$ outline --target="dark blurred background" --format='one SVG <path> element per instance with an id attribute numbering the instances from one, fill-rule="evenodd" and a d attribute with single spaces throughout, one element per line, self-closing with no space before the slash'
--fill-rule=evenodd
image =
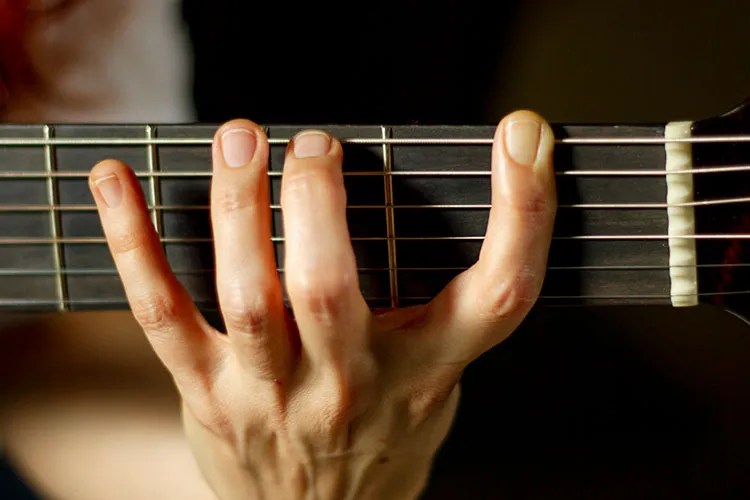
<path id="1" fill-rule="evenodd" d="M 592 0 L 502 2 L 392 1 L 340 6 L 315 1 L 303 6 L 277 3 L 184 0 L 184 11 L 195 53 L 194 94 L 198 120 L 216 122 L 243 115 L 261 123 L 496 123 L 507 111 L 530 107 L 555 123 L 657 123 L 704 118 L 727 111 L 750 94 L 750 1 L 723 2 Z M 511 338 L 469 367 L 463 385 L 463 399 L 455 426 L 439 456 L 426 498 L 588 499 L 703 498 L 750 498 L 750 327 L 734 317 L 710 306 L 692 308 L 537 308 Z"/>
<path id="2" fill-rule="evenodd" d="M 746 23 L 750 9 L 746 1 L 611 0 L 603 3 L 589 0 L 464 1 L 386 0 L 354 8 L 351 3 L 265 3 L 183 0 L 195 54 L 195 96 L 201 121 L 216 121 L 246 115 L 259 122 L 358 123 L 496 123 L 503 114 L 521 107 L 533 108 L 553 122 L 662 122 L 711 116 L 732 107 L 750 93 L 749 35 Z"/>

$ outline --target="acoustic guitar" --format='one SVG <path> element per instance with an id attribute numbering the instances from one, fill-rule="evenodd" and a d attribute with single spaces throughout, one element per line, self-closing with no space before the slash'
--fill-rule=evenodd
<path id="1" fill-rule="evenodd" d="M 694 122 L 636 125 L 553 125 L 557 140 L 555 162 L 559 207 L 546 277 L 539 304 L 572 305 L 625 305 L 668 304 L 682 308 L 710 302 L 746 319 L 750 310 L 750 102 L 723 114 Z M 218 313 L 213 282 L 213 254 L 209 219 L 210 145 L 216 125 L 163 125 L 7 124 L 0 126 L 0 309 L 18 311 L 62 311 L 127 308 L 125 296 L 105 241 L 87 184 L 88 171 L 98 160 L 108 157 L 120 158 L 136 170 L 170 264 L 205 313 Z M 387 307 L 426 302 L 456 274 L 476 262 L 487 222 L 490 196 L 490 151 L 493 126 L 323 126 L 344 141 L 349 223 L 364 295 L 372 307 Z M 284 273 L 284 238 L 279 201 L 284 145 L 300 127 L 272 124 L 267 128 L 272 150 L 269 175 L 272 195 L 273 233 L 279 272 Z"/>

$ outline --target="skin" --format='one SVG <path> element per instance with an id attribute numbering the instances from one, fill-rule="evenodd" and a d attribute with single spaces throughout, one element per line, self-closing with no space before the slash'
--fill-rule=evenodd
<path id="1" fill-rule="evenodd" d="M 536 301 L 544 277 L 556 206 L 552 156 L 554 135 L 542 117 L 524 110 L 505 117 L 498 126 L 492 151 L 492 206 L 485 240 L 478 262 L 447 285 L 428 305 L 372 313 L 359 290 L 356 264 L 345 220 L 346 196 L 341 168 L 343 151 L 338 140 L 320 131 L 305 131 L 289 142 L 283 174 L 281 199 L 287 248 L 284 274 L 292 311 L 285 310 L 271 240 L 267 166 L 269 146 L 261 127 L 247 120 L 235 120 L 220 127 L 214 139 L 211 213 L 215 244 L 217 292 L 228 332 L 218 332 L 208 325 L 168 267 L 133 171 L 117 160 L 107 160 L 93 167 L 89 181 L 105 233 L 134 316 L 159 359 L 171 374 L 182 401 L 184 429 L 203 475 L 219 498 L 319 498 L 323 499 L 416 498 L 426 485 L 434 455 L 449 432 L 458 403 L 461 373 L 470 362 L 511 335 Z M 251 139 L 250 158 L 240 166 L 230 167 L 239 157 L 223 148 L 236 138 Z M 316 152 L 311 149 L 310 140 L 317 138 L 327 146 Z"/>

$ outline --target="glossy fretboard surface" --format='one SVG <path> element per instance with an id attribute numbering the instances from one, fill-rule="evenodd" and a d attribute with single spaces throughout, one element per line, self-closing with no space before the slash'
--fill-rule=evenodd
<path id="1" fill-rule="evenodd" d="M 213 254 L 208 210 L 210 189 L 210 140 L 216 128 L 212 125 L 101 126 L 65 125 L 0 126 L 0 138 L 200 138 L 203 143 L 116 145 L 0 145 L 0 308 L 15 310 L 72 310 L 127 307 L 123 290 L 107 248 L 86 180 L 89 169 L 104 157 L 125 160 L 138 174 L 155 223 L 164 241 L 164 249 L 175 272 L 204 310 L 217 309 L 213 279 Z M 486 144 L 345 144 L 345 180 L 348 196 L 348 216 L 364 295 L 373 306 L 425 302 L 458 273 L 476 261 L 486 227 L 490 198 L 490 146 Z M 666 185 L 663 175 L 635 175 L 640 171 L 664 170 L 664 145 L 659 143 L 635 145 L 587 144 L 557 146 L 555 162 L 559 210 L 541 302 L 569 304 L 614 303 L 619 304 L 670 303 L 667 239 L 640 236 L 667 234 Z M 491 138 L 495 127 L 381 126 L 322 126 L 339 138 Z M 556 137 L 663 137 L 663 126 L 555 126 Z M 283 275 L 284 257 L 282 215 L 278 205 L 285 145 L 273 144 L 270 164 L 274 239 L 279 269 Z M 269 138 L 289 138 L 302 128 L 294 126 L 268 126 Z M 590 172 L 625 171 L 617 175 L 595 175 Z"/>

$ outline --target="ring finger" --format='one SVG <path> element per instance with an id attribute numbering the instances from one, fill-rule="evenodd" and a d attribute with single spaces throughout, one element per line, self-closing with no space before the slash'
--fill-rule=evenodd
<path id="1" fill-rule="evenodd" d="M 370 317 L 369 309 L 360 291 L 356 264 L 346 220 L 346 196 L 342 172 L 342 145 L 323 131 L 306 131 L 297 135 L 291 142 L 287 152 L 282 182 L 281 201 L 284 219 L 286 263 L 285 268 L 287 288 L 298 325 L 302 344 L 315 363 L 338 367 L 343 360 L 353 361 L 358 353 L 363 352 L 362 345 L 366 338 Z"/>

